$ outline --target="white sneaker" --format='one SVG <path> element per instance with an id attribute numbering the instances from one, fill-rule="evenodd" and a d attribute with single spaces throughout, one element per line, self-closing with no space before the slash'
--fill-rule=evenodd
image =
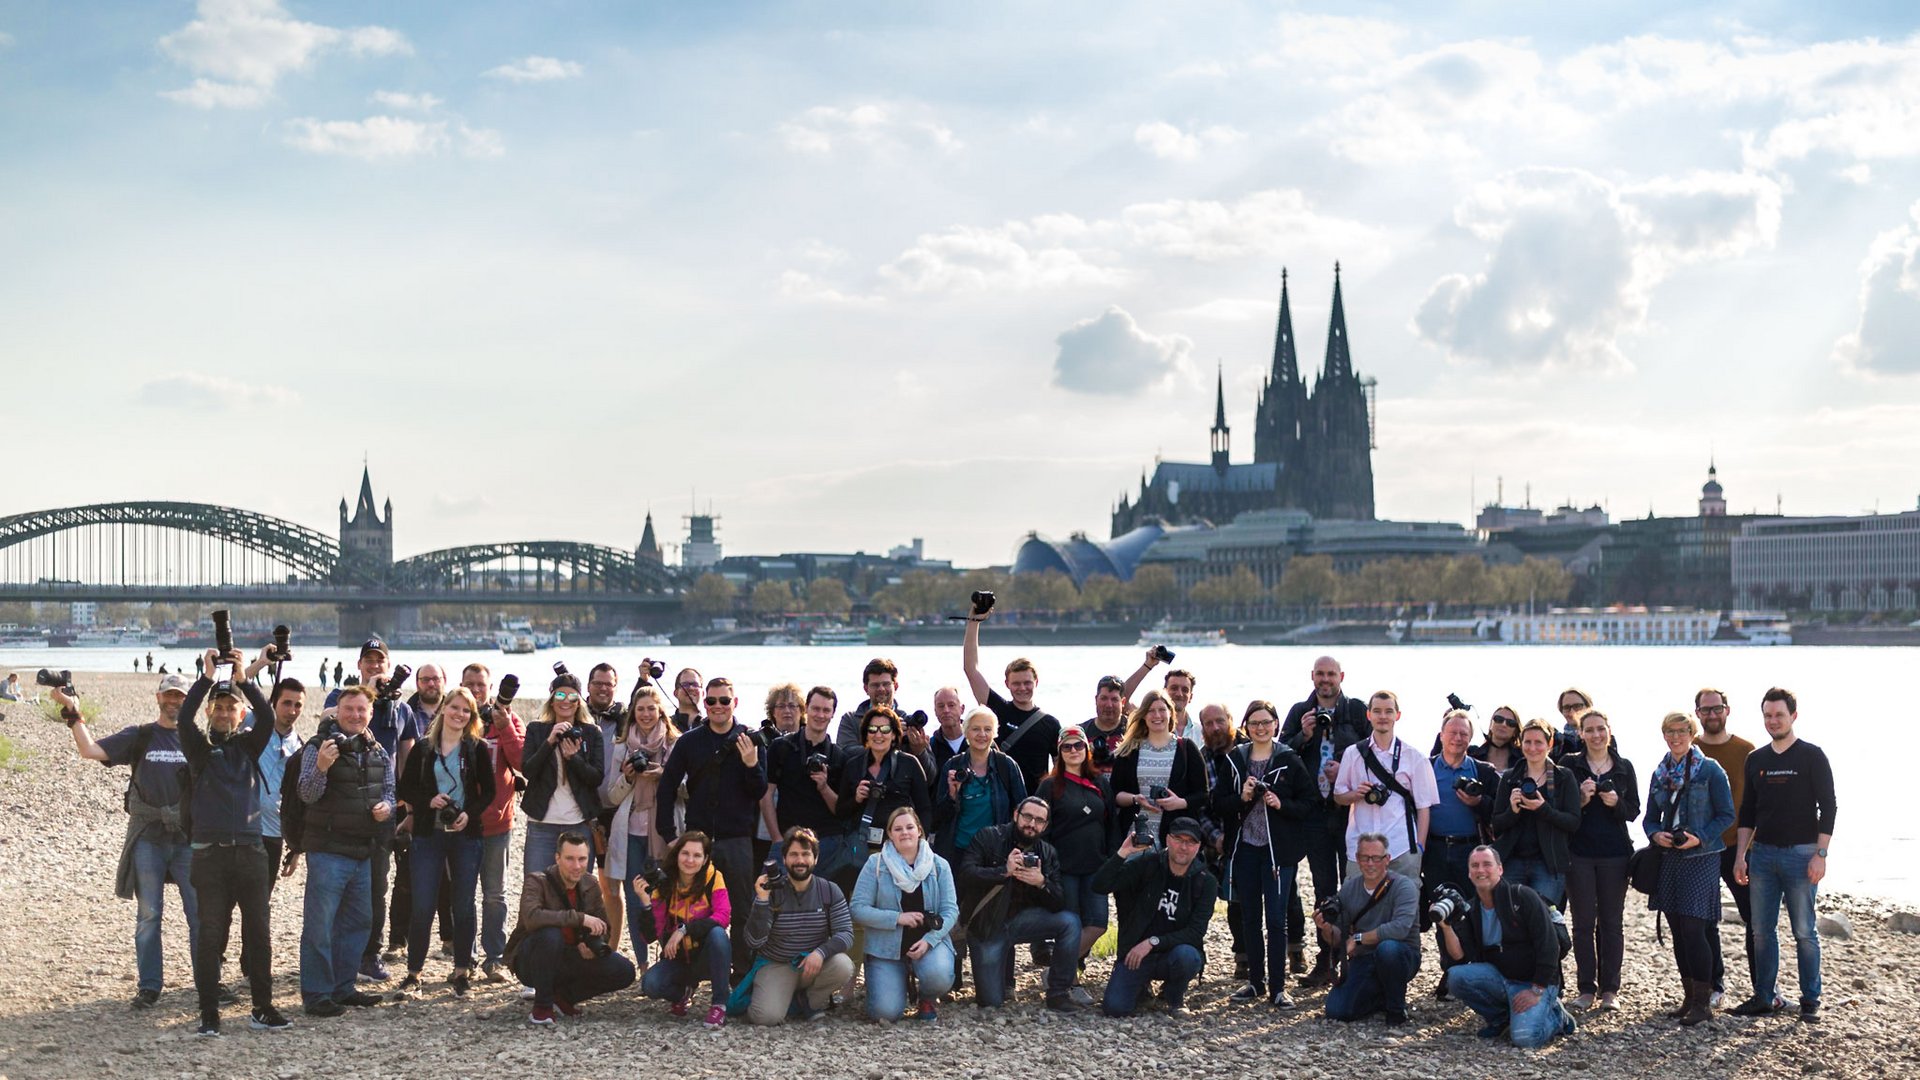
<path id="1" fill-rule="evenodd" d="M 520 997 L 524 999 L 531 999 L 535 997 L 536 991 L 532 987 L 523 984 L 520 989 Z"/>
<path id="2" fill-rule="evenodd" d="M 1091 994 L 1083 986 L 1075 984 L 1069 991 L 1069 997 L 1074 1003 L 1083 1007 L 1090 1007 L 1096 1003 Z"/>
<path id="3" fill-rule="evenodd" d="M 1725 991 L 1713 991 L 1709 1000 L 1709 1007 L 1717 1011 L 1721 1009 L 1725 998 Z"/>

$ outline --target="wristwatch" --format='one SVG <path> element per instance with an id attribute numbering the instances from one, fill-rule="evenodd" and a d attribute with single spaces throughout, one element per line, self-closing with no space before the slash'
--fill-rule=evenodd
<path id="1" fill-rule="evenodd" d="M 1818 847 L 1813 854 L 1824 859 L 1828 857 L 1828 849 L 1824 847 Z"/>
<path id="2" fill-rule="evenodd" d="M 1152 936 L 1147 939 L 1150 947 L 1156 948 L 1161 944 L 1161 939 L 1157 936 Z"/>

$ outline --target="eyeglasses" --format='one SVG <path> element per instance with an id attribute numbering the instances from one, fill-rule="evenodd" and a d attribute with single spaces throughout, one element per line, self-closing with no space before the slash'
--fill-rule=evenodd
<path id="1" fill-rule="evenodd" d="M 1385 854 L 1375 855 L 1363 855 L 1355 855 L 1357 861 L 1365 863 L 1385 863 L 1391 861 L 1391 857 Z"/>
<path id="2" fill-rule="evenodd" d="M 1558 711 L 1565 713 L 1589 707 L 1583 703 L 1577 702 L 1572 703 L 1562 703 L 1558 705 Z"/>
<path id="3" fill-rule="evenodd" d="M 1703 706 L 1696 709 L 1696 712 L 1702 715 L 1721 715 L 1729 712 L 1729 708 L 1723 704 L 1719 706 Z"/>
<path id="4" fill-rule="evenodd" d="M 1661 733 L 1663 738 L 1667 739 L 1691 737 L 1692 733 L 1689 729 L 1683 728 L 1672 728 L 1670 729 L 1662 729 Z"/>
<path id="5" fill-rule="evenodd" d="M 553 699 L 557 701 L 579 700 L 579 694 L 568 690 L 561 690 L 553 693 Z"/>
<path id="6" fill-rule="evenodd" d="M 1271 717 L 1264 718 L 1250 719 L 1244 722 L 1244 726 L 1249 728 L 1258 726 L 1263 727 L 1271 726 L 1277 722 Z"/>
<path id="7" fill-rule="evenodd" d="M 1048 815 L 1028 812 L 1015 814 L 1018 820 L 1044 824 L 1048 819 Z"/>
<path id="8" fill-rule="evenodd" d="M 733 702 L 733 698 L 729 696 L 709 696 L 705 698 L 705 704 L 710 707 L 717 706 L 730 706 Z"/>

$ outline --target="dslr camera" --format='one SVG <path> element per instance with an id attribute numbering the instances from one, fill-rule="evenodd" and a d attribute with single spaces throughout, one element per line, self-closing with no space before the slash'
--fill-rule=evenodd
<path id="1" fill-rule="evenodd" d="M 1270 791 L 1270 785 L 1263 780 L 1255 777 L 1252 781 L 1252 794 L 1257 801 Z"/>
<path id="2" fill-rule="evenodd" d="M 651 681 L 657 681 L 664 677 L 664 663 L 647 657 L 642 661 L 640 669 L 643 676 Z"/>
<path id="3" fill-rule="evenodd" d="M 1604 776 L 1595 779 L 1595 787 L 1596 793 L 1618 791 L 1618 783 L 1614 774 L 1610 773 Z"/>
<path id="4" fill-rule="evenodd" d="M 1025 868 L 1038 868 L 1041 863 L 1041 856 L 1036 852 L 1022 852 L 1021 865 Z"/>
<path id="5" fill-rule="evenodd" d="M 584 728 L 576 724 L 556 737 L 560 740 L 580 744 L 584 742 L 585 732 Z"/>
<path id="6" fill-rule="evenodd" d="M 441 830 L 450 830 L 463 812 L 462 808 L 456 804 L 450 804 L 437 809 L 436 814 L 437 824 Z"/>
<path id="7" fill-rule="evenodd" d="M 77 694 L 72 682 L 72 674 L 70 670 L 55 671 L 42 668 L 36 673 L 36 682 L 39 686 L 62 690 L 71 695 Z"/>
<path id="8" fill-rule="evenodd" d="M 1131 836 L 1133 842 L 1136 847 L 1145 848 L 1153 847 L 1152 823 L 1145 814 L 1140 814 L 1134 819 Z"/>
<path id="9" fill-rule="evenodd" d="M 810 774 L 827 772 L 829 765 L 829 760 L 826 754 L 819 753 L 808 754 L 805 760 L 805 770 Z"/>
<path id="10" fill-rule="evenodd" d="M 1112 748 L 1107 738 L 1103 736 L 1090 739 L 1090 749 L 1091 759 L 1096 766 L 1107 767 L 1112 764 L 1113 756 Z"/>
<path id="11" fill-rule="evenodd" d="M 1469 907 L 1466 897 L 1453 885 L 1446 883 L 1436 885 L 1426 912 L 1434 924 L 1444 923 L 1458 927 L 1465 920 Z"/>
<path id="12" fill-rule="evenodd" d="M 1485 785 L 1478 778 L 1471 776 L 1459 776 L 1455 781 L 1453 786 L 1455 791 L 1471 796 L 1482 796 L 1485 792 Z"/>
<path id="13" fill-rule="evenodd" d="M 1462 701 L 1458 695 L 1450 692 L 1447 696 L 1447 701 L 1451 709 L 1467 712 L 1472 712 L 1472 706 Z"/>
<path id="14" fill-rule="evenodd" d="M 1166 646 L 1157 644 L 1153 648 L 1153 653 L 1156 660 L 1161 663 L 1172 663 L 1175 657 L 1174 651 Z"/>
<path id="15" fill-rule="evenodd" d="M 1148 798 L 1153 801 L 1157 802 L 1168 797 L 1172 794 L 1169 788 L 1164 785 L 1158 784 L 1149 784 Z"/>
<path id="16" fill-rule="evenodd" d="M 778 853 L 772 853 L 766 860 L 761 869 L 761 873 L 765 876 L 767 889 L 771 891 L 787 885 L 789 880 L 784 863 Z"/>
<path id="17" fill-rule="evenodd" d="M 1519 790 L 1523 798 L 1532 799 L 1539 796 L 1539 786 L 1532 778 L 1526 778 L 1519 784 Z"/>
<path id="18" fill-rule="evenodd" d="M 341 756 L 358 753 L 366 743 L 363 737 L 358 735 L 350 735 L 336 729 L 323 736 L 325 740 L 333 745 Z"/>
<path id="19" fill-rule="evenodd" d="M 395 666 L 388 678 L 377 681 L 377 697 L 382 700 L 395 701 L 400 699 L 405 683 L 412 677 L 413 669 L 404 663 Z"/>
<path id="20" fill-rule="evenodd" d="M 926 727 L 929 721 L 928 714 L 923 710 L 916 710 L 912 713 L 902 715 L 901 720 L 903 727 L 911 727 L 922 728 Z"/>
<path id="21" fill-rule="evenodd" d="M 996 602 L 996 595 L 991 591 L 980 590 L 970 593 L 971 614 L 976 617 L 984 617 L 991 612 Z"/>
<path id="22" fill-rule="evenodd" d="M 656 899 L 664 898 L 672 883 L 671 871 L 662 863 L 657 862 L 652 865 L 641 875 L 644 879 L 650 892 Z"/>
<path id="23" fill-rule="evenodd" d="M 268 651 L 269 659 L 278 663 L 289 662 L 292 658 L 290 643 L 290 628 L 285 625 L 276 625 L 273 629 L 273 643 Z"/>
<path id="24" fill-rule="evenodd" d="M 1384 806 L 1393 793 L 1385 785 L 1375 782 L 1364 795 L 1365 803 L 1376 806 Z"/>

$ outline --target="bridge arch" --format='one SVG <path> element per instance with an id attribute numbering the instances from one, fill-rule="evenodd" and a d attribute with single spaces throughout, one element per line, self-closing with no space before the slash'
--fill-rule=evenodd
<path id="1" fill-rule="evenodd" d="M 0 518 L 0 552 L 68 532 L 95 531 L 116 526 L 168 530 L 202 536 L 250 551 L 313 581 L 332 582 L 340 570 L 337 541 L 331 536 L 292 522 L 251 511 L 210 504 L 183 502 L 135 502 L 112 504 L 96 504 L 36 511 Z M 124 566 L 126 551 L 117 549 L 117 556 Z M 355 570 L 350 576 L 363 579 L 365 573 Z"/>
<path id="2" fill-rule="evenodd" d="M 517 541 L 463 546 L 432 551 L 396 561 L 388 581 L 397 589 L 440 590 L 479 589 L 491 591 L 502 588 L 504 580 L 517 583 L 509 587 L 532 592 L 664 593 L 669 589 L 673 578 L 663 566 L 646 560 L 636 560 L 632 552 L 597 544 L 563 541 Z M 526 583 L 527 565 L 533 566 L 531 583 Z"/>

